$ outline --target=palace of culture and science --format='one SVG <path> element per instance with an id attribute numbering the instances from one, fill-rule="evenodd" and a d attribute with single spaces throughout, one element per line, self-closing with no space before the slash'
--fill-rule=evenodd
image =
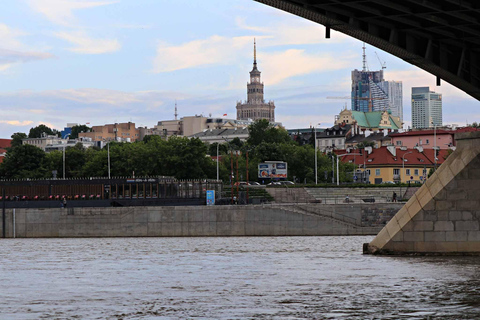
<path id="1" fill-rule="evenodd" d="M 256 54 L 256 44 L 254 40 L 254 57 L 253 68 L 250 72 L 250 83 L 247 83 L 247 101 L 243 102 L 237 102 L 237 120 L 250 120 L 266 119 L 271 122 L 275 122 L 275 105 L 273 101 L 265 102 L 264 97 L 264 85 L 261 81 L 261 72 L 257 69 Z"/>

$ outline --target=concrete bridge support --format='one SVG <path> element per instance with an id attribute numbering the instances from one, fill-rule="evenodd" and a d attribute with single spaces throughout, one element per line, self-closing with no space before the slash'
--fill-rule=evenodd
<path id="1" fill-rule="evenodd" d="M 371 243 L 364 244 L 363 252 L 369 254 L 427 254 L 450 255 L 480 255 L 480 132 L 469 132 L 456 134 L 457 148 L 441 166 L 400 210 L 380 232 Z"/>

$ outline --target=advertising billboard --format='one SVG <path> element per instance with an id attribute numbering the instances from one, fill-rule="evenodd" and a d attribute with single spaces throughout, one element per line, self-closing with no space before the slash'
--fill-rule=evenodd
<path id="1" fill-rule="evenodd" d="M 268 178 L 272 179 L 281 178 L 287 178 L 287 163 L 285 162 L 266 162 L 264 163 L 260 163 L 258 166 L 258 177 L 261 178 Z"/>
<path id="2" fill-rule="evenodd" d="M 215 205 L 215 190 L 207 190 L 206 193 L 206 204 L 209 205 Z"/>

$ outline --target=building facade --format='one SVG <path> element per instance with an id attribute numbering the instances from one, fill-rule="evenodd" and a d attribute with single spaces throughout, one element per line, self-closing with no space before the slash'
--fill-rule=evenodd
<path id="1" fill-rule="evenodd" d="M 436 93 L 434 91 L 430 91 L 429 87 L 412 87 L 412 93 L 411 98 L 412 104 L 412 128 L 428 128 L 436 126 L 442 126 L 442 94 Z"/>
<path id="2" fill-rule="evenodd" d="M 381 111 L 366 112 L 347 110 L 349 109 L 344 109 L 336 116 L 334 121 L 335 125 L 344 125 L 348 124 L 354 126 L 354 133 L 356 134 L 367 131 L 380 132 L 385 131 L 389 132 L 399 130 L 402 126 L 400 118 L 392 115 L 390 111 L 385 110 Z"/>
<path id="3" fill-rule="evenodd" d="M 135 123 L 129 122 L 127 123 L 120 123 L 108 124 L 101 126 L 93 126 L 91 132 L 79 133 L 79 138 L 88 138 L 92 141 L 117 141 L 132 142 L 140 140 L 140 134 L 139 130 L 135 127 Z"/>
<path id="4" fill-rule="evenodd" d="M 445 160 L 449 154 L 448 150 L 440 150 L 437 154 L 436 161 L 434 157 L 434 150 L 430 149 L 414 148 L 410 149 L 405 147 L 397 148 L 394 146 L 388 146 L 377 148 L 366 148 L 366 150 L 355 150 L 355 153 L 361 153 L 361 155 L 348 155 L 341 158 L 341 161 L 355 164 L 356 172 L 360 172 L 367 171 L 370 184 L 379 184 L 387 182 L 416 183 L 423 183 L 427 178 L 430 169 L 440 166 Z M 344 150 L 339 150 L 338 154 Z"/>
<path id="5" fill-rule="evenodd" d="M 247 101 L 241 102 L 237 102 L 237 120 L 250 120 L 266 119 L 271 122 L 275 122 L 275 105 L 273 101 L 265 102 L 264 97 L 264 85 L 261 81 L 261 72 L 257 69 L 256 54 L 256 44 L 254 41 L 254 59 L 253 68 L 250 72 L 250 81 L 247 85 Z"/>
<path id="6" fill-rule="evenodd" d="M 346 141 L 352 134 L 352 130 L 351 132 L 352 126 L 350 125 L 335 125 L 335 126 L 323 130 L 323 132 L 316 132 L 317 145 L 317 149 L 323 152 L 329 152 L 336 149 L 346 149 Z"/>

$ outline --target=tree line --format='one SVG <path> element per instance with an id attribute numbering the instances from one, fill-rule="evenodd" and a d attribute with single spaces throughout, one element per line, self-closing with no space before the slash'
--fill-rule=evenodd
<path id="1" fill-rule="evenodd" d="M 101 149 L 97 147 L 85 148 L 80 143 L 61 151 L 45 152 L 36 146 L 20 143 L 25 137 L 40 137 L 42 132 L 50 132 L 55 135 L 57 132 L 45 126 L 41 128 L 32 128 L 28 136 L 23 133 L 12 134 L 12 147 L 8 149 L 3 162 L 0 166 L 0 179 L 30 179 L 52 178 L 52 171 L 57 171 L 57 178 L 63 178 L 63 164 L 65 163 L 65 178 L 86 177 L 108 177 L 108 148 L 110 156 L 110 168 L 111 176 L 170 176 L 179 179 L 217 179 L 217 163 L 210 156 L 217 156 L 217 143 L 207 144 L 197 138 L 175 137 L 147 136 L 141 141 L 131 143 L 109 142 L 109 147 Z M 284 161 L 288 163 L 288 176 L 291 181 L 295 177 L 298 182 L 315 183 L 315 153 L 313 142 L 304 145 L 292 140 L 285 129 L 275 127 L 266 120 L 258 120 L 249 127 L 249 138 L 244 142 L 237 138 L 218 144 L 219 166 L 219 177 L 226 183 L 230 183 L 230 175 L 233 170 L 234 181 L 245 181 L 247 177 L 247 154 L 248 156 L 248 172 L 250 181 L 258 181 L 258 164 L 265 161 Z M 317 152 L 318 182 L 330 182 L 332 173 L 332 162 L 336 157 Z M 346 172 L 351 172 L 355 169 L 352 164 L 340 163 L 340 181 L 348 180 Z M 75 132 L 88 131 L 89 127 L 75 128 Z M 239 156 L 233 151 L 240 151 Z"/>

